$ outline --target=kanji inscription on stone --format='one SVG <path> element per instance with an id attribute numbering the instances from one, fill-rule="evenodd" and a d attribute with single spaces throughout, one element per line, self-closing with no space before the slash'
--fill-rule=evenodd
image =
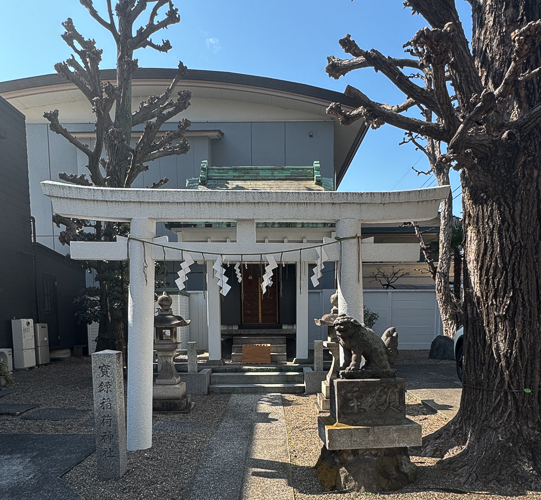
<path id="1" fill-rule="evenodd" d="M 127 464 L 126 427 L 122 355 L 121 351 L 106 350 L 92 354 L 92 368 L 94 407 L 94 414 L 96 430 L 96 449 L 98 477 L 102 479 L 110 479 L 119 478 L 126 472 Z"/>
<path id="2" fill-rule="evenodd" d="M 398 378 L 384 378 L 380 379 L 334 379 L 333 403 L 331 413 L 337 422 L 349 425 L 361 426 L 366 425 L 387 425 L 401 423 L 405 418 L 405 380 Z"/>

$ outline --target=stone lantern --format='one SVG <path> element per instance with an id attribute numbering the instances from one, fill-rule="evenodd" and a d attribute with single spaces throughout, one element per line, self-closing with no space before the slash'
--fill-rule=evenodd
<path id="1" fill-rule="evenodd" d="M 171 307 L 172 298 L 164 291 L 158 299 L 159 311 L 154 320 L 155 330 L 155 340 L 154 347 L 157 352 L 159 371 L 153 390 L 153 409 L 157 411 L 185 411 L 189 405 L 189 397 L 186 393 L 186 383 L 181 381 L 174 365 L 174 358 L 179 345 L 177 332 L 178 328 L 189 325 L 190 320 L 185 320 L 180 316 L 173 315 Z"/>

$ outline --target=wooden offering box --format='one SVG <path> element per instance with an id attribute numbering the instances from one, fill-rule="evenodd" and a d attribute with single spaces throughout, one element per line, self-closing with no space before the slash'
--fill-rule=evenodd
<path id="1" fill-rule="evenodd" d="M 271 364 L 271 344 L 246 344 L 242 346 L 242 364 Z"/>

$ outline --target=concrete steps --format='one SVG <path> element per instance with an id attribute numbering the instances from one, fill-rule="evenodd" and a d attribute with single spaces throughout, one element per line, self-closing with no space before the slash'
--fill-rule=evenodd
<path id="1" fill-rule="evenodd" d="M 251 393 L 255 394 L 278 393 L 304 393 L 305 389 L 303 372 L 294 371 L 258 371 L 254 369 L 247 371 L 212 373 L 209 389 L 209 393 Z"/>
<path id="2" fill-rule="evenodd" d="M 219 393 L 234 394 L 238 393 L 261 394 L 279 393 L 280 394 L 300 394 L 305 392 L 304 384 L 246 384 L 226 385 L 211 385 L 209 387 L 209 393 Z"/>

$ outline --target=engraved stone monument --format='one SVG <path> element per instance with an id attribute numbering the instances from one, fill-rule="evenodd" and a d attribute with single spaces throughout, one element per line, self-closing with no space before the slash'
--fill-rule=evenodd
<path id="1" fill-rule="evenodd" d="M 92 360 L 92 370 L 94 405 L 94 414 L 96 430 L 96 450 L 98 475 L 99 479 L 113 479 L 120 478 L 126 472 L 127 464 L 126 428 L 125 411 L 123 370 L 122 355 L 120 351 L 106 350 L 91 354 Z"/>
<path id="2" fill-rule="evenodd" d="M 316 469 L 320 481 L 327 490 L 350 490 L 360 492 L 372 492 L 397 490 L 414 481 L 417 467 L 410 461 L 407 448 L 411 446 L 420 446 L 422 438 L 421 426 L 407 418 L 405 412 L 405 380 L 397 377 L 394 365 L 398 352 L 398 336 L 394 328 L 390 328 L 380 338 L 370 329 L 348 316 L 338 315 L 333 323 L 338 341 L 344 350 L 344 362 L 340 368 L 339 377 L 330 381 L 330 415 L 319 417 L 318 422 L 319 435 L 324 444 Z"/>

